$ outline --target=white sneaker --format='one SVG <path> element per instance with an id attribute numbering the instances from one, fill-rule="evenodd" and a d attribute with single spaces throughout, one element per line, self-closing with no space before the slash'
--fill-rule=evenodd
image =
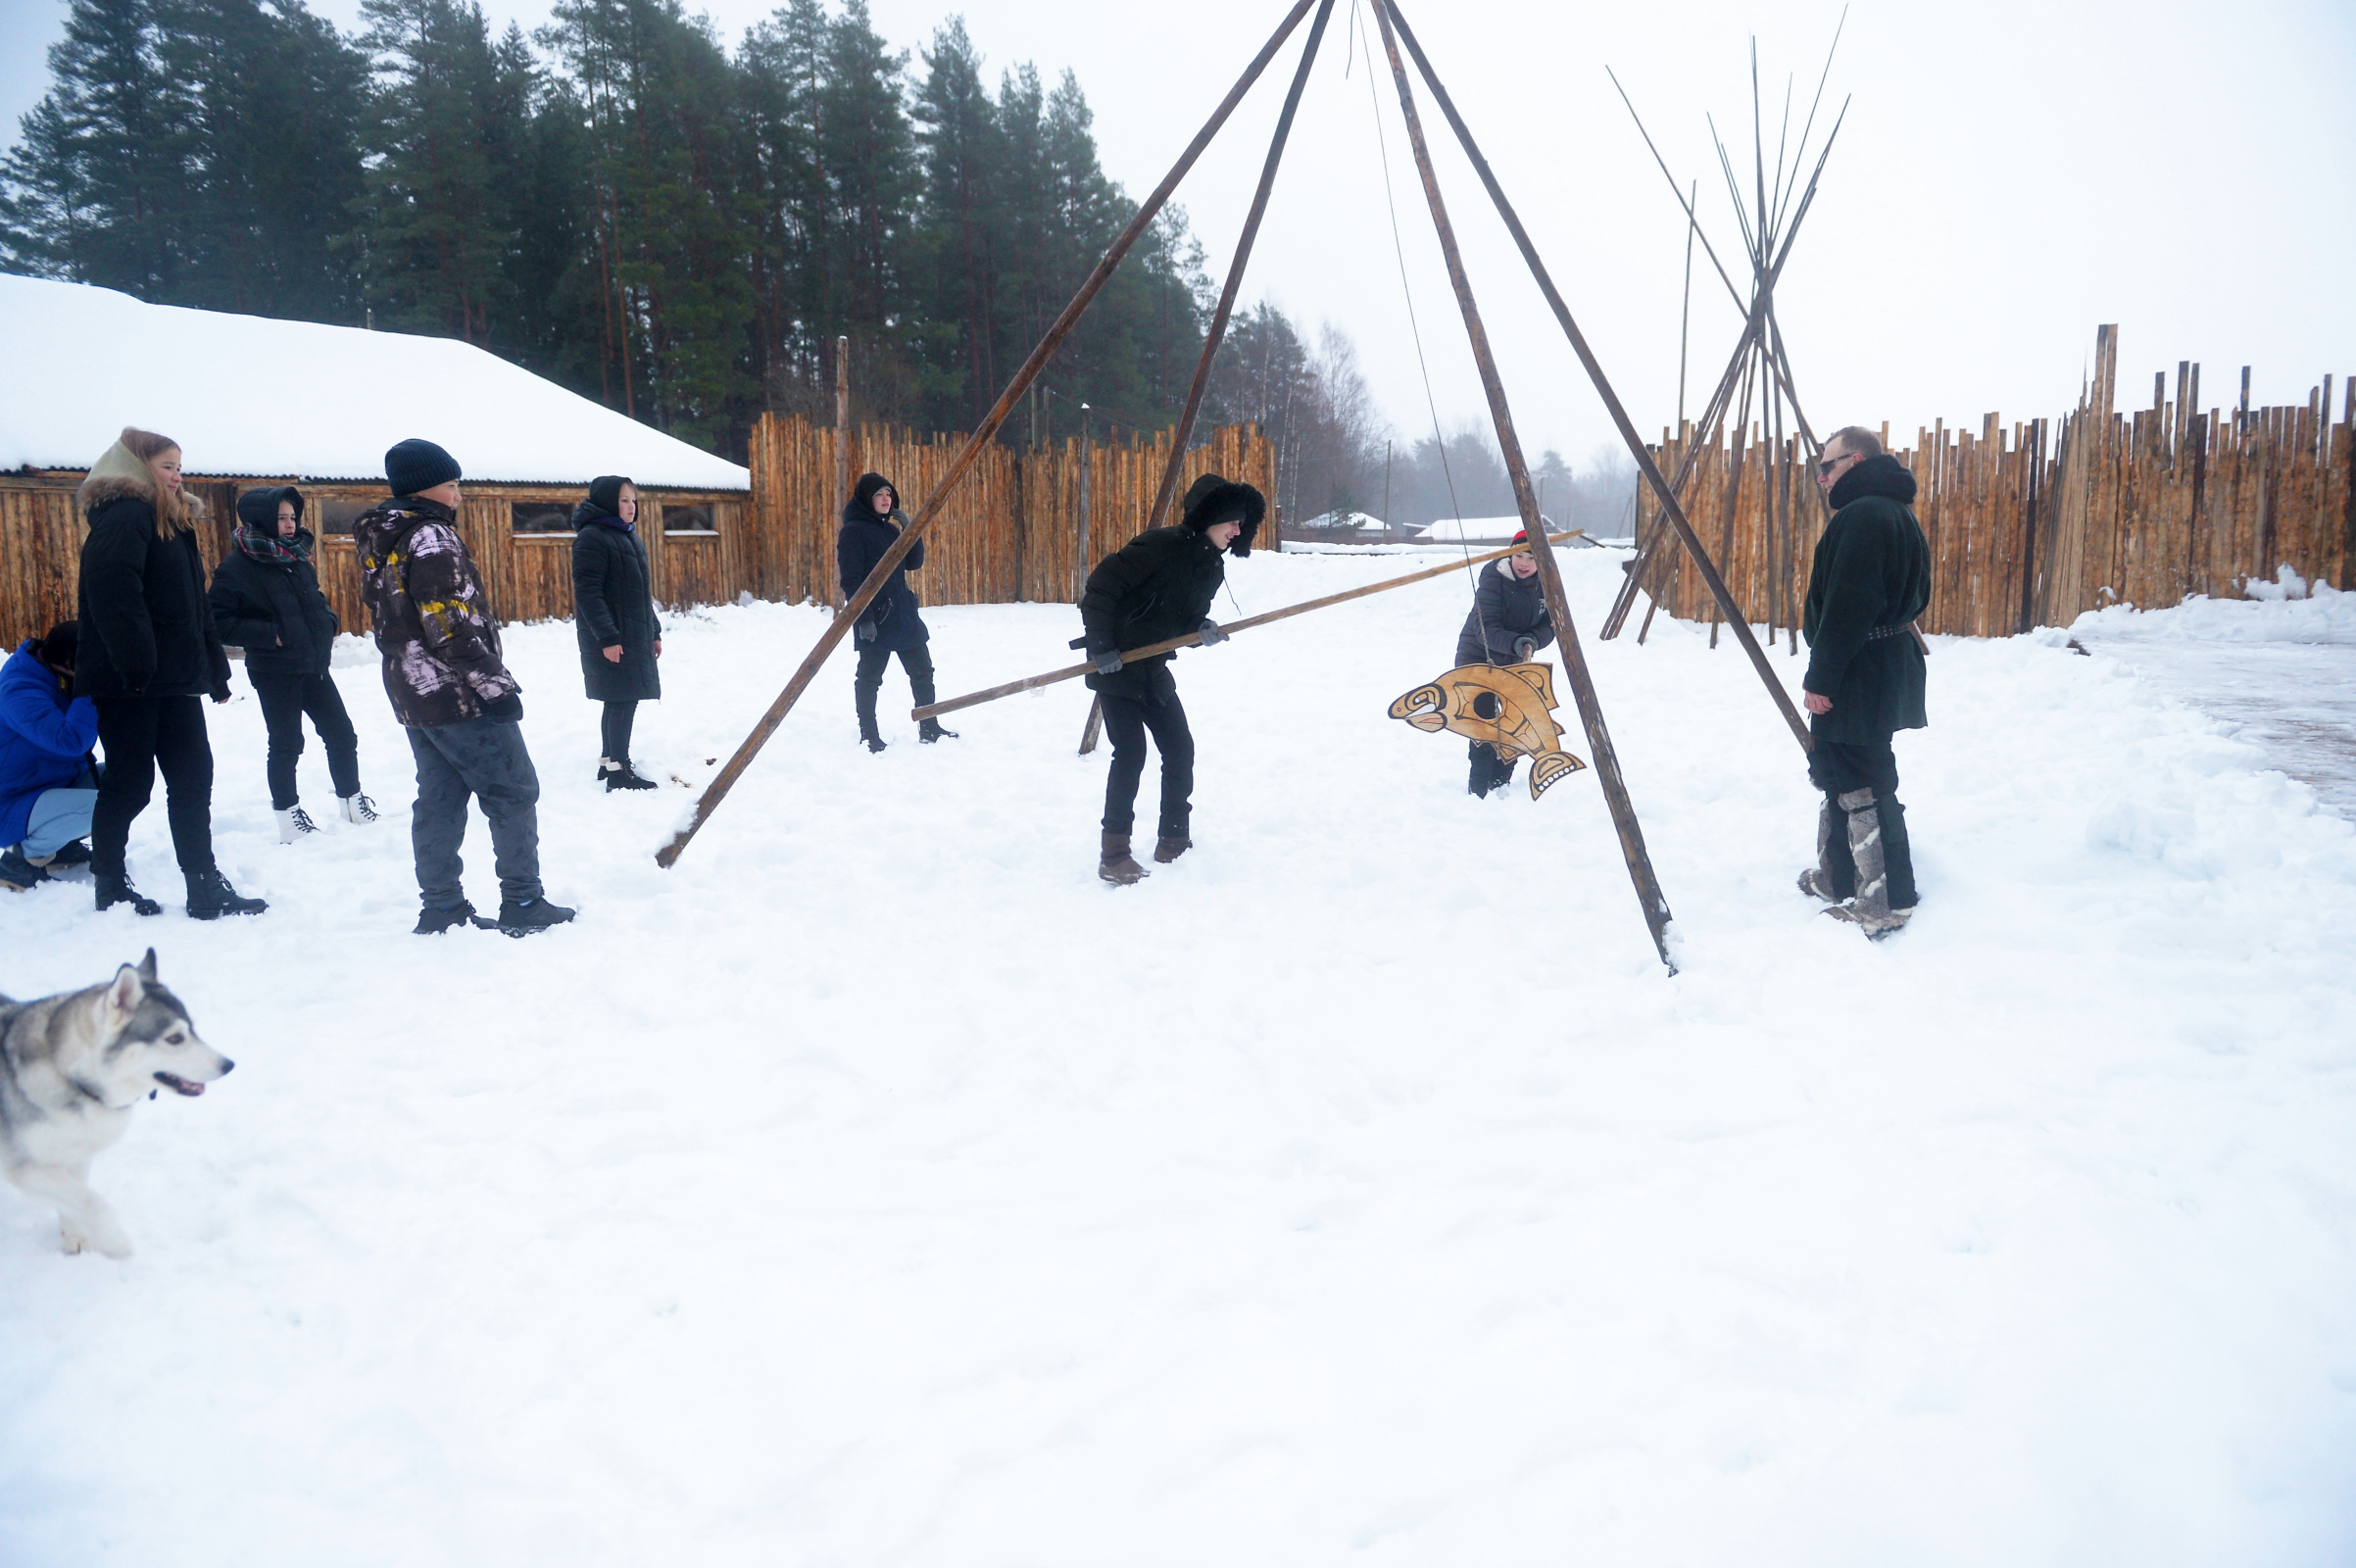
<path id="1" fill-rule="evenodd" d="M 341 803 L 343 817 L 348 823 L 363 824 L 379 820 L 379 814 L 374 808 L 371 800 L 364 794 L 357 793 L 351 796 L 341 798 Z"/>
<path id="2" fill-rule="evenodd" d="M 319 831 L 318 826 L 303 808 L 298 806 L 274 811 L 278 826 L 280 842 L 288 844 L 296 842 L 304 836 Z"/>

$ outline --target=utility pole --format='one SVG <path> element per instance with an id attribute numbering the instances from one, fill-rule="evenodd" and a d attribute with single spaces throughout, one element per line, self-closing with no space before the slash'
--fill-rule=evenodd
<path id="1" fill-rule="evenodd" d="M 1693 202 L 1697 200 L 1697 179 L 1693 184 L 1688 204 L 1689 218 L 1689 231 L 1685 267 L 1684 303 L 1681 318 L 1680 373 L 1677 408 L 1677 432 L 1682 442 L 1685 417 L 1693 249 L 1697 223 L 1693 211 Z"/>

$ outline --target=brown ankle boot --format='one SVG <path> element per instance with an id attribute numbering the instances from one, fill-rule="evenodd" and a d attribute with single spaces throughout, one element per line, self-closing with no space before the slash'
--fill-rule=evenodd
<path id="1" fill-rule="evenodd" d="M 1151 874 L 1131 856 L 1131 836 L 1126 833 L 1104 832 L 1102 837 L 1099 878 L 1115 885 L 1133 885 Z"/>
<path id="2" fill-rule="evenodd" d="M 1166 864 L 1175 860 L 1191 847 L 1191 837 L 1183 833 L 1174 836 L 1164 835 L 1158 838 L 1153 858 L 1158 863 Z"/>

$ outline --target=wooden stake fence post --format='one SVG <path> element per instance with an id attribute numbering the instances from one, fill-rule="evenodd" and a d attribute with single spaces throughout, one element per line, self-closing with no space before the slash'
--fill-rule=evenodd
<path id="1" fill-rule="evenodd" d="M 850 339 L 844 334 L 836 339 L 836 411 L 834 441 L 835 471 L 834 476 L 833 511 L 827 521 L 831 523 L 841 517 L 850 501 L 849 445 L 850 399 Z M 851 586 L 837 582 L 832 602 L 839 608 Z"/>
<path id="2" fill-rule="evenodd" d="M 1585 728 L 1598 780 L 1618 834 L 1629 872 L 1659 958 L 1673 976 L 1678 970 L 1666 942 L 1671 913 L 1648 857 L 1568 606 L 1559 569 L 1543 521 L 1501 382 L 1440 189 L 1394 27 L 1398 12 L 1393 0 L 1375 0 L 1375 13 L 1395 79 L 1409 139 L 1493 416 L 1497 434 L 1561 648 L 1566 678 Z M 1430 67 L 1418 55 L 1418 64 L 1440 97 Z"/>
<path id="3" fill-rule="evenodd" d="M 837 614 L 793 676 L 697 802 L 692 818 L 656 857 L 660 866 L 671 866 L 782 722 L 829 656 L 936 519 L 949 494 L 967 472 L 1122 261 L 1164 207 L 1177 186 L 1223 125 L 1316 0 L 1298 0 L 1157 186 L 1140 206 L 933 487 L 912 519 Z"/>

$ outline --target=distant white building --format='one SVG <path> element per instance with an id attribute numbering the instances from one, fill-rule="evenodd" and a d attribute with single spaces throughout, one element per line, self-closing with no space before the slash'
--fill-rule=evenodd
<path id="1" fill-rule="evenodd" d="M 1521 517 L 1516 514 L 1497 517 L 1445 518 L 1430 525 L 1415 535 L 1418 543 L 1480 543 L 1497 545 L 1508 543 L 1523 527 Z M 1542 514 L 1548 534 L 1561 531 L 1561 524 Z"/>

